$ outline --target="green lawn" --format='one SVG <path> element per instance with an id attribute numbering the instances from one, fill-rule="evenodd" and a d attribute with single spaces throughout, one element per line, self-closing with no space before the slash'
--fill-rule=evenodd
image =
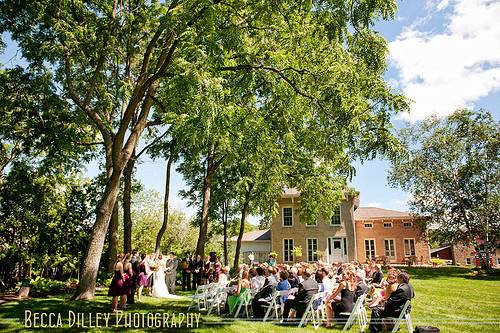
<path id="1" fill-rule="evenodd" d="M 439 327 L 442 332 L 500 332 L 500 303 L 498 299 L 500 292 L 500 274 L 479 277 L 472 275 L 468 269 L 455 267 L 445 268 L 415 268 L 410 270 L 416 295 L 412 303 L 412 319 L 414 325 L 430 325 Z M 58 328 L 57 331 L 124 331 L 122 324 L 119 328 L 113 327 L 115 318 L 111 317 L 109 322 L 112 327 L 108 328 L 68 328 L 68 311 L 78 312 L 87 314 L 85 323 L 88 327 L 88 314 L 109 312 L 110 300 L 105 291 L 99 291 L 95 301 L 89 302 L 75 302 L 69 300 L 70 294 L 64 294 L 43 299 L 32 299 L 21 302 L 10 302 L 0 305 L 0 332 L 35 331 L 45 331 L 49 328 L 25 329 L 24 324 L 24 311 L 61 313 L 63 328 Z M 221 319 L 216 316 L 206 316 L 202 314 L 200 325 L 197 329 L 186 328 L 185 320 L 180 328 L 169 328 L 162 331 L 225 332 L 260 332 L 264 333 L 275 332 L 305 331 L 301 329 L 279 326 L 274 323 L 264 323 L 239 320 Z M 135 313 L 137 319 L 143 313 L 185 313 L 189 302 L 188 298 L 184 301 L 161 300 L 145 297 L 143 303 L 130 306 L 125 313 L 131 315 Z M 130 332 L 154 331 L 158 329 L 130 328 Z M 315 332 L 335 332 L 341 330 L 320 328 Z M 309 324 L 307 331 L 314 332 L 313 328 Z M 400 332 L 407 332 L 406 327 L 402 327 Z M 357 325 L 351 331 L 358 331 Z M 179 293 L 188 297 L 189 293 Z M 171 324 L 171 317 L 166 321 Z"/>

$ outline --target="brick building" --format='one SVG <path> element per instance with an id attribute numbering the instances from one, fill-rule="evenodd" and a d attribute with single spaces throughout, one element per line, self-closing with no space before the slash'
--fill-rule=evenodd
<path id="1" fill-rule="evenodd" d="M 405 212 L 369 207 L 359 207 L 359 194 L 347 197 L 340 205 L 333 216 L 327 219 L 318 219 L 315 224 L 306 225 L 300 222 L 299 212 L 300 202 L 300 193 L 293 189 L 286 191 L 278 201 L 279 207 L 278 214 L 273 217 L 270 230 L 270 251 L 278 253 L 278 261 L 288 263 L 299 261 L 313 262 L 319 259 L 328 262 L 346 262 L 354 260 L 364 261 L 368 258 L 382 259 L 387 262 L 400 263 L 411 257 L 419 263 L 427 264 L 430 259 L 429 246 L 425 240 L 420 239 L 418 225 L 423 218 L 414 217 Z M 245 242 L 245 253 L 260 252 L 263 244 L 261 239 L 254 249 L 251 241 Z M 302 257 L 294 258 L 292 251 L 294 247 L 302 247 Z M 322 257 L 318 259 L 318 251 Z M 245 257 L 241 258 L 246 261 Z"/>
<path id="2" fill-rule="evenodd" d="M 416 259 L 418 263 L 428 264 L 430 260 L 430 251 L 429 246 L 425 239 L 422 239 L 419 232 L 419 225 L 425 219 L 412 216 L 405 212 L 371 207 L 359 207 L 354 213 L 356 229 L 356 239 L 358 260 L 362 260 L 385 257 L 385 262 L 396 263 L 401 263 L 410 258 Z"/>
<path id="3" fill-rule="evenodd" d="M 325 255 L 321 259 L 330 262 L 343 262 L 355 260 L 356 256 L 354 221 L 354 212 L 358 204 L 357 197 L 349 197 L 341 203 L 336 212 L 330 219 L 320 219 L 314 224 L 307 225 L 300 222 L 299 211 L 300 199 L 299 192 L 292 189 L 286 191 L 284 195 L 278 200 L 279 206 L 279 211 L 277 215 L 273 217 L 271 227 L 271 247 L 272 251 L 277 252 L 279 260 L 283 262 L 305 261 L 312 262 L 318 260 L 316 251 L 321 251 Z M 299 246 L 302 248 L 302 258 L 293 258 L 292 249 Z"/>

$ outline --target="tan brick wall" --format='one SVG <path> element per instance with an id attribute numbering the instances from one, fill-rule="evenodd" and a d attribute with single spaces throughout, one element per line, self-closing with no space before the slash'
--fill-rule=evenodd
<path id="1" fill-rule="evenodd" d="M 453 251 L 455 258 L 456 264 L 464 265 L 468 265 L 467 264 L 466 258 L 470 258 L 472 267 L 473 266 L 475 266 L 475 250 L 474 246 L 455 245 L 457 246 L 454 246 Z"/>
<path id="2" fill-rule="evenodd" d="M 315 226 L 308 226 L 300 222 L 299 211 L 300 204 L 298 196 L 293 198 L 282 198 L 278 200 L 279 207 L 279 211 L 277 215 L 273 217 L 271 228 L 271 249 L 278 253 L 278 262 L 284 261 L 283 246 L 283 239 L 293 239 L 294 247 L 302 246 L 302 258 L 294 258 L 295 261 L 307 261 L 307 238 L 317 238 L 318 250 L 325 251 L 325 259 L 327 251 L 327 239 L 331 237 L 347 237 L 347 252 L 348 260 L 354 260 L 355 256 L 355 248 L 353 240 L 353 232 L 354 234 L 352 199 L 345 201 L 341 203 L 341 226 L 332 226 L 329 219 L 327 220 L 320 219 Z M 293 224 L 291 227 L 283 226 L 283 208 L 290 207 L 293 209 Z"/>
<path id="3" fill-rule="evenodd" d="M 385 256 L 385 248 L 384 239 L 393 239 L 395 246 L 395 260 L 390 261 L 394 263 L 400 263 L 404 258 L 404 239 L 408 238 L 415 239 L 415 255 L 422 258 L 424 265 L 430 261 L 430 252 L 428 243 L 424 240 L 420 239 L 418 227 L 419 220 L 414 218 L 390 218 L 386 219 L 357 220 L 355 224 L 356 228 L 356 239 L 358 260 L 363 261 L 366 259 L 365 250 L 365 239 L 375 239 L 375 256 Z M 404 228 L 404 222 L 413 222 L 413 228 Z M 393 228 L 384 228 L 384 222 L 392 222 Z M 371 223 L 374 228 L 365 228 L 364 223 Z"/>

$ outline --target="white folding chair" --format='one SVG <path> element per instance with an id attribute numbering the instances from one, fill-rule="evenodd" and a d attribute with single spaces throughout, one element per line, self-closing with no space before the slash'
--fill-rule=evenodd
<path id="1" fill-rule="evenodd" d="M 404 318 L 406 322 L 408 331 L 409 333 L 413 333 L 413 328 L 409 311 L 407 313 L 408 307 L 411 305 L 410 300 L 407 300 L 399 317 L 397 318 L 393 318 L 389 317 L 384 319 L 390 319 L 394 321 L 394 326 L 391 332 L 392 333 L 393 333 L 397 332 Z"/>
<path id="2" fill-rule="evenodd" d="M 249 318 L 249 315 L 248 308 L 251 307 L 251 289 L 247 289 L 241 293 L 240 298 L 237 303 L 238 307 L 235 313 L 234 318 L 237 318 L 239 314 L 242 307 L 246 308 L 245 309 L 245 313 L 247 318 Z"/>
<path id="3" fill-rule="evenodd" d="M 343 316 L 347 315 L 349 316 L 343 328 L 343 331 L 347 331 L 354 323 L 354 320 L 357 319 L 358 324 L 360 328 L 360 332 L 363 332 L 366 327 L 367 323 L 367 318 L 366 311 L 364 307 L 364 301 L 367 294 L 362 294 L 364 295 L 359 296 L 353 307 L 353 310 L 350 312 L 343 312 L 339 314 Z"/>
<path id="4" fill-rule="evenodd" d="M 280 318 L 278 316 L 278 310 L 279 306 L 277 301 L 280 291 L 276 290 L 273 293 L 271 300 L 271 304 L 270 302 L 269 305 L 264 305 L 264 308 L 267 308 L 266 314 L 264 317 L 264 322 L 267 321 L 267 320 L 271 314 L 271 310 L 272 311 L 276 314 L 276 319 Z M 289 290 L 282 290 L 284 291 L 288 291 L 289 293 Z"/>
<path id="5" fill-rule="evenodd" d="M 299 327 L 306 326 L 310 316 L 311 321 L 312 320 L 314 328 L 317 329 L 320 325 L 320 317 L 316 318 L 316 315 L 314 309 L 314 305 L 318 300 L 320 296 L 320 293 L 315 293 L 311 298 L 311 299 L 308 304 L 305 311 L 299 324 Z"/>
<path id="6" fill-rule="evenodd" d="M 215 292 L 211 293 L 210 297 L 206 299 L 208 304 L 209 304 L 207 316 L 208 314 L 209 316 L 215 306 L 218 315 L 219 314 L 220 316 L 220 308 L 221 304 L 224 304 L 227 296 L 227 294 L 231 288 L 226 287 L 222 287 L 218 285 L 214 287 L 215 291 Z"/>
<path id="7" fill-rule="evenodd" d="M 315 311 L 315 314 L 319 321 L 326 319 L 326 308 L 325 301 L 327 292 L 320 292 L 318 297 L 318 301 L 319 303 Z"/>
<path id="8" fill-rule="evenodd" d="M 207 291 L 210 289 L 210 285 L 199 285 L 196 290 L 194 295 L 192 296 L 190 306 L 189 304 L 188 311 L 192 308 L 196 308 L 197 310 L 201 310 L 206 308 L 206 301 L 205 301 L 208 295 Z M 199 305 L 203 302 L 203 308 Z"/>

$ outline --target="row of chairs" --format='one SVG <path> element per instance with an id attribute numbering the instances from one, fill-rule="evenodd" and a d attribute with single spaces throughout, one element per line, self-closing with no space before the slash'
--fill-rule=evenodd
<path id="1" fill-rule="evenodd" d="M 225 285 L 220 285 L 216 283 L 212 283 L 208 285 L 199 285 L 193 297 L 187 311 L 195 307 L 198 311 L 207 310 L 208 315 L 215 310 L 219 315 L 221 307 L 225 305 L 226 299 L 231 289 Z M 325 292 L 317 292 L 311 299 L 308 304 L 299 324 L 299 328 L 304 326 L 311 321 L 315 330 L 320 327 L 322 320 L 326 319 L 325 304 Z M 343 331 L 347 331 L 357 322 L 361 333 L 364 331 L 368 323 L 367 313 L 364 304 L 366 294 L 362 294 L 356 301 L 351 312 L 341 313 L 342 316 L 347 316 L 347 319 L 343 327 Z M 277 320 L 282 320 L 283 308 L 284 303 L 280 301 L 284 297 L 297 292 L 297 287 L 290 290 L 276 291 L 273 294 L 272 300 L 267 309 L 265 316 L 263 320 L 265 322 L 273 318 Z M 239 299 L 234 316 L 236 318 L 243 309 L 246 317 L 250 318 L 249 311 L 253 294 L 251 289 L 246 289 Z M 406 322 L 409 333 L 413 333 L 410 313 L 406 313 L 411 301 L 407 301 L 404 306 L 403 310 L 398 318 L 387 318 L 395 323 L 392 332 L 396 333 L 404 319 Z M 320 303 L 315 309 L 314 304 Z"/>

